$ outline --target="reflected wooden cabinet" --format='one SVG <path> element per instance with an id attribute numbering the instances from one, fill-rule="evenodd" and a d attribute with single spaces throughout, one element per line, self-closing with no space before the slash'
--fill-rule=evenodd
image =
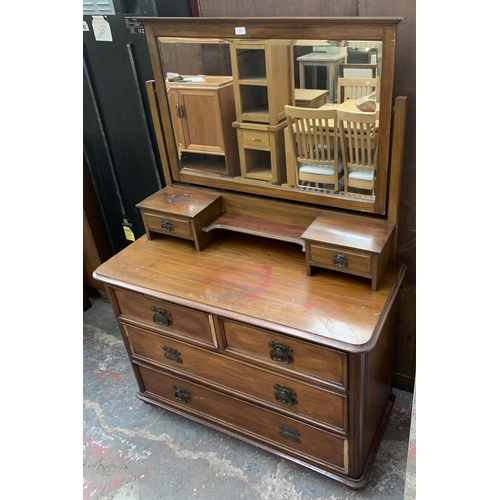
<path id="1" fill-rule="evenodd" d="M 264 123 L 275 126 L 285 119 L 284 106 L 294 103 L 293 67 L 292 52 L 292 40 L 271 40 L 245 41 L 235 40 L 231 45 L 231 58 L 235 89 L 236 113 L 238 122 L 251 122 Z"/>
<path id="2" fill-rule="evenodd" d="M 237 129 L 238 144 L 240 157 L 241 173 L 242 177 L 269 182 L 270 183 L 280 185 L 286 182 L 285 142 L 284 133 L 287 121 L 283 121 L 275 126 L 245 122 L 236 122 L 232 125 Z"/>
<path id="3" fill-rule="evenodd" d="M 237 120 L 233 125 L 237 130 L 241 172 L 242 177 L 280 185 L 286 182 L 285 148 L 284 141 L 285 115 L 284 106 L 294 103 L 293 63 L 292 40 L 254 40 L 242 41 L 236 40 L 231 45 L 231 59 L 233 71 Z"/>
<path id="4" fill-rule="evenodd" d="M 186 82 L 167 82 L 168 98 L 179 158 L 185 153 L 207 154 L 221 156 L 222 172 L 231 175 L 239 175 L 238 160 L 238 151 L 236 145 L 236 135 L 231 125 L 235 118 L 235 109 L 233 87 L 233 81 L 232 77 L 216 76 L 203 76 L 202 81 Z M 189 155 L 186 162 L 189 164 Z"/>
<path id="5" fill-rule="evenodd" d="M 148 233 L 99 267 L 94 276 L 106 285 L 136 377 L 140 399 L 240 439 L 359 490 L 367 482 L 393 403 L 392 383 L 396 306 L 405 266 L 395 261 L 407 99 L 392 97 L 396 28 L 401 18 L 237 19 L 181 19 L 143 18 L 157 89 L 151 107 L 167 185 L 138 204 Z M 377 183 L 372 197 L 298 188 L 286 184 L 284 130 L 286 125 L 284 105 L 294 104 L 293 45 L 318 40 L 323 45 L 335 40 L 377 40 L 383 44 L 384 72 L 381 76 Z M 158 44 L 167 38 L 170 49 L 177 43 L 224 44 L 231 52 L 232 77 L 203 76 L 202 84 L 182 82 L 165 84 Z M 222 158 L 220 173 L 202 158 Z M 325 148 L 318 140 L 311 149 L 314 153 Z"/>

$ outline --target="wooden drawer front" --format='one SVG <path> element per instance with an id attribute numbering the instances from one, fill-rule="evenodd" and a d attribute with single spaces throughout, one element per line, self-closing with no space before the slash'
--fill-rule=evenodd
<path id="1" fill-rule="evenodd" d="M 124 324 L 130 341 L 132 352 L 136 358 L 160 364 L 165 367 L 181 371 L 220 385 L 274 405 L 281 410 L 292 414 L 301 415 L 315 420 L 321 425 L 325 425 L 341 432 L 346 432 L 347 412 L 347 400 L 346 396 L 329 391 L 280 375 L 250 365 L 204 349 L 170 339 L 154 333 Z"/>
<path id="2" fill-rule="evenodd" d="M 248 130 L 242 130 L 243 144 L 245 148 L 254 149 L 269 149 L 270 145 L 270 141 L 269 134 L 265 132 L 254 131 Z"/>
<path id="3" fill-rule="evenodd" d="M 114 293 L 117 300 L 121 318 L 129 318 L 144 322 L 149 325 L 162 329 L 166 332 L 170 332 L 212 343 L 213 339 L 210 326 L 209 315 L 204 313 L 176 305 L 172 303 L 122 290 L 123 289 L 114 289 Z"/>
<path id="4" fill-rule="evenodd" d="M 333 247 L 327 247 L 311 245 L 311 255 L 310 259 L 312 264 L 324 265 L 331 269 L 347 272 L 356 273 L 362 273 L 369 277 L 371 271 L 371 256 L 357 253 L 346 252 L 344 249 Z M 344 259 L 347 259 L 347 267 L 342 267 L 334 264 L 336 258 L 340 265 Z M 339 260 L 336 256 L 340 256 Z"/>
<path id="5" fill-rule="evenodd" d="M 318 346 L 272 332 L 229 320 L 224 320 L 224 331 L 229 349 L 254 356 L 271 363 L 276 367 L 286 368 L 320 377 L 345 388 L 347 379 L 347 358 L 346 354 L 324 347 Z M 290 348 L 288 357 L 280 354 L 287 351 L 282 346 Z"/>
<path id="6" fill-rule="evenodd" d="M 321 430 L 293 419 L 239 400 L 221 393 L 184 380 L 175 376 L 142 366 L 137 366 L 144 384 L 146 393 L 164 400 L 169 404 L 184 412 L 206 418 L 229 429 L 241 432 L 266 444 L 277 445 L 281 448 L 286 448 L 296 455 L 305 455 L 324 461 L 345 471 L 346 466 L 345 453 L 347 446 L 347 440 L 329 432 Z"/>
<path id="7" fill-rule="evenodd" d="M 143 217 L 144 223 L 148 230 L 159 233 L 192 240 L 193 238 L 189 222 L 171 217 L 169 214 L 157 215 L 147 212 L 143 212 Z"/>

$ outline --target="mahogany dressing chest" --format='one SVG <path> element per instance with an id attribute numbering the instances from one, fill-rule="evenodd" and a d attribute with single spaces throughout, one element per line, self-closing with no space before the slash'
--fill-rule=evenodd
<path id="1" fill-rule="evenodd" d="M 396 31 L 400 18 L 240 19 L 143 18 L 155 77 L 146 84 L 166 186 L 138 204 L 147 233 L 100 266 L 93 275 L 104 284 L 118 322 L 138 384 L 138 398 L 218 430 L 358 489 L 366 484 L 393 403 L 392 382 L 398 292 L 406 267 L 395 262 L 399 197 L 407 100 L 392 96 Z M 297 58 L 306 53 L 340 48 L 354 41 L 376 52 L 379 71 L 377 120 L 370 130 L 360 123 L 352 140 L 372 139 L 374 189 L 348 189 L 323 181 L 300 184 L 289 179 L 302 141 L 295 136 L 300 126 L 287 121 L 284 106 L 295 106 L 294 86 L 298 87 Z M 348 158 L 331 166 L 319 163 L 326 146 L 321 140 L 325 133 L 337 137 L 340 159 L 347 149 L 341 149 L 345 124 L 335 120 L 339 103 L 327 103 L 333 119 L 318 126 L 311 120 L 304 134 L 315 135 L 316 143 L 309 151 L 313 167 L 336 168 L 348 177 Z M 179 90 L 182 86 L 183 98 L 194 95 L 193 106 L 217 107 L 224 88 L 224 108 L 214 113 L 218 147 L 188 147 L 186 137 L 208 137 L 206 116 L 179 107 Z M 207 85 L 169 85 L 167 72 L 208 80 Z M 220 125 L 227 122 L 226 109 L 236 110 L 232 127 Z M 305 74 L 306 85 L 320 85 Z M 167 43 L 169 55 L 159 47 Z M 212 90 L 213 82 L 225 83 Z M 218 54 L 215 62 L 206 55 Z"/>

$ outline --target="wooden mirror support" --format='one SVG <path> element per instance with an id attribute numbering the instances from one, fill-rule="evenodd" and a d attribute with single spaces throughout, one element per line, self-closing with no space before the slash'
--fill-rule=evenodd
<path id="1" fill-rule="evenodd" d="M 275 18 L 223 19 L 143 18 L 155 79 L 146 83 L 153 124 L 167 186 L 138 203 L 147 234 L 97 268 L 93 276 L 104 283 L 122 333 L 137 380 L 139 398 L 274 453 L 359 490 L 366 484 L 394 399 L 392 389 L 397 295 L 406 267 L 395 262 L 406 117 L 406 97 L 392 98 L 396 28 L 402 18 Z M 335 110 L 312 132 L 328 142 L 307 138 L 313 161 L 310 170 L 340 168 L 342 127 L 337 118 L 336 87 L 331 82 L 336 69 L 327 68 L 328 89 L 294 92 L 294 86 L 307 82 L 307 65 L 343 61 L 343 57 L 325 57 L 321 49 L 346 45 L 346 53 L 371 58 L 361 61 L 376 73 L 373 104 L 377 118 L 363 120 L 351 135 L 353 141 L 373 139 L 376 163 L 372 195 L 354 196 L 296 185 L 291 180 L 300 138 L 288 129 L 284 106 L 312 107 Z M 188 49 L 202 55 L 225 54 L 217 63 L 219 75 L 195 75 L 187 79 L 166 75 L 161 60 L 165 45 L 180 42 L 202 44 Z M 215 155 L 220 172 L 180 166 L 181 159 L 190 155 Z M 292 50 L 299 44 L 321 48 L 304 58 Z M 263 155 L 270 160 L 266 171 L 255 168 Z M 302 68 L 296 78 L 286 68 L 297 63 Z M 376 41 L 378 49 L 362 47 L 365 41 Z M 320 160 L 325 154 L 337 163 Z"/>

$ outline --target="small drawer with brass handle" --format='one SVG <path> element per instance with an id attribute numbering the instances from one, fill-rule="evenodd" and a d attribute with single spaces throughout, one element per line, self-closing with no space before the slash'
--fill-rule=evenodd
<path id="1" fill-rule="evenodd" d="M 274 332 L 224 318 L 223 323 L 224 332 L 227 343 L 227 350 L 244 358 L 249 356 L 273 367 L 273 370 L 279 370 L 285 373 L 299 373 L 303 376 L 318 377 L 341 388 L 345 388 L 347 381 L 347 355 L 340 351 L 327 347 L 321 346 L 306 342 Z"/>
<path id="2" fill-rule="evenodd" d="M 113 292 L 117 302 L 119 310 L 120 320 L 140 322 L 148 326 L 153 326 L 157 329 L 206 342 L 213 344 L 213 339 L 209 316 L 208 314 L 155 298 L 117 288 L 114 288 Z"/>
<path id="3" fill-rule="evenodd" d="M 333 247 L 316 245 L 310 244 L 310 256 L 311 264 L 316 265 L 322 265 L 333 269 L 360 274 L 370 276 L 371 266 L 371 260 L 370 255 L 352 252 L 347 252 L 344 250 Z"/>
<path id="4" fill-rule="evenodd" d="M 270 142 L 269 133 L 252 130 L 242 130 L 243 143 L 244 147 L 252 149 L 257 148 L 261 148 L 266 149 L 270 147 Z"/>
<path id="5" fill-rule="evenodd" d="M 143 218 L 144 224 L 148 231 L 152 231 L 153 232 L 181 238 L 193 240 L 194 238 L 189 222 L 189 221 L 178 218 L 175 218 L 167 214 L 154 214 L 143 210 Z"/>
<path id="6" fill-rule="evenodd" d="M 390 260 L 392 247 L 395 243 L 396 234 L 394 225 L 383 221 L 371 220 L 361 220 L 355 217 L 341 216 L 331 213 L 324 212 L 319 214 L 302 235 L 306 248 L 306 272 L 308 276 L 312 276 L 315 268 L 322 268 L 371 279 L 371 287 L 373 291 L 377 290 Z"/>

